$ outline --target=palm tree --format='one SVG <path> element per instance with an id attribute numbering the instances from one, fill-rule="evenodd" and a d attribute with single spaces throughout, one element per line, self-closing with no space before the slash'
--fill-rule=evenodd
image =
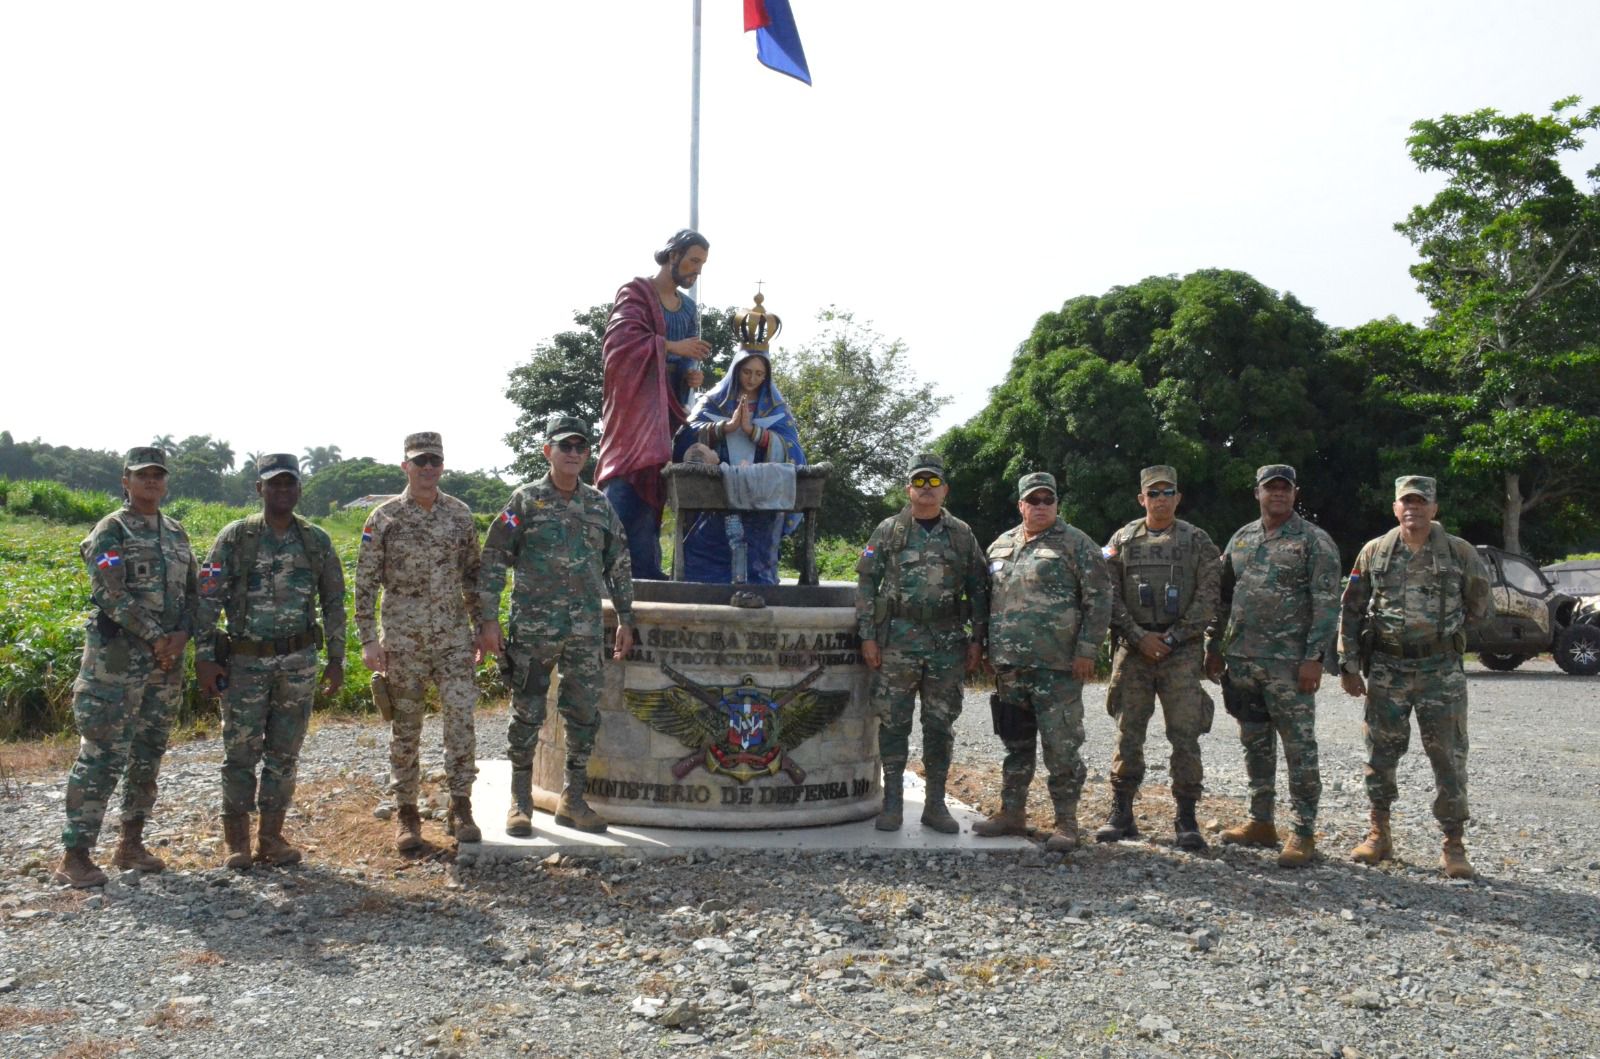
<path id="1" fill-rule="evenodd" d="M 174 436 L 169 434 L 162 434 L 154 437 L 150 444 L 160 449 L 167 454 L 172 454 L 176 444 Z"/>
<path id="2" fill-rule="evenodd" d="M 220 469 L 224 471 L 232 469 L 235 461 L 235 453 L 228 442 L 220 439 L 212 443 L 211 447 Z"/>
<path id="3" fill-rule="evenodd" d="M 302 469 L 308 475 L 312 475 L 325 468 L 341 461 L 341 449 L 337 445 L 323 446 L 308 447 L 301 459 Z"/>

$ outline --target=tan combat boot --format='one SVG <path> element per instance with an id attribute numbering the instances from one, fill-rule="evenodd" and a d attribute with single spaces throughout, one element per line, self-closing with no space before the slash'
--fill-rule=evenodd
<path id="1" fill-rule="evenodd" d="M 420 816 L 416 804 L 401 804 L 397 808 L 395 816 L 396 821 L 395 842 L 396 850 L 403 853 L 414 851 L 422 847 L 423 842 Z"/>
<path id="2" fill-rule="evenodd" d="M 920 819 L 923 826 L 940 833 L 951 834 L 959 833 L 960 825 L 949 811 L 946 801 L 946 774 L 929 771 L 925 777 L 926 788 L 924 808 Z"/>
<path id="3" fill-rule="evenodd" d="M 1392 835 L 1390 825 L 1390 812 L 1382 810 L 1372 809 L 1370 815 L 1370 828 L 1366 838 L 1351 851 L 1351 859 L 1359 864 L 1376 865 L 1393 857 Z"/>
<path id="4" fill-rule="evenodd" d="M 514 837 L 526 837 L 532 835 L 531 802 L 531 768 L 526 769 L 513 769 L 511 783 L 511 803 L 507 813 L 505 828 L 508 835 Z"/>
<path id="5" fill-rule="evenodd" d="M 554 823 L 589 833 L 604 833 L 607 829 L 606 821 L 587 804 L 584 798 L 584 787 L 587 777 L 587 769 L 575 770 L 569 769 L 566 773 L 566 780 L 554 818 Z"/>
<path id="6" fill-rule="evenodd" d="M 144 873 L 159 873 L 165 868 L 165 863 L 146 849 L 142 841 L 142 834 L 145 822 L 143 818 L 131 820 L 124 820 L 120 826 L 120 838 L 112 857 L 113 866 L 124 869 L 134 868 Z"/>
<path id="7" fill-rule="evenodd" d="M 972 826 L 972 834 L 982 837 L 996 837 L 1008 835 L 1026 835 L 1028 831 L 1026 816 L 1027 785 L 1010 776 L 1003 779 L 1000 811 Z"/>
<path id="8" fill-rule="evenodd" d="M 481 829 L 475 824 L 472 815 L 471 800 L 469 795 L 452 795 L 447 824 L 448 833 L 456 838 L 458 845 L 462 843 L 477 843 L 482 841 Z"/>
<path id="9" fill-rule="evenodd" d="M 1293 868 L 1304 867 L 1312 861 L 1315 850 L 1314 837 L 1291 833 L 1285 842 L 1278 858 L 1278 866 L 1285 868 Z"/>
<path id="10" fill-rule="evenodd" d="M 89 859 L 89 848 L 65 848 L 60 864 L 53 874 L 53 879 L 57 884 L 70 886 L 74 888 L 91 888 L 103 886 L 107 881 L 107 876 Z"/>
<path id="11" fill-rule="evenodd" d="M 247 814 L 223 815 L 222 820 L 225 844 L 229 852 L 224 863 L 225 867 L 239 871 L 249 870 L 252 865 L 250 826 L 250 818 Z"/>
<path id="12" fill-rule="evenodd" d="M 1079 837 L 1079 829 L 1076 804 L 1057 808 L 1053 831 L 1044 844 L 1047 851 L 1058 852 L 1069 852 L 1077 848 Z"/>
<path id="13" fill-rule="evenodd" d="M 1249 819 L 1245 823 L 1228 828 L 1221 832 L 1220 838 L 1223 843 L 1268 848 L 1276 848 L 1280 842 L 1279 835 L 1272 821 L 1266 820 Z"/>
<path id="14" fill-rule="evenodd" d="M 286 841 L 282 834 L 286 813 L 280 810 L 272 812 L 263 811 L 259 814 L 256 859 L 273 865 L 284 866 L 301 863 L 302 853 Z"/>
<path id="15" fill-rule="evenodd" d="M 1467 857 L 1464 845 L 1463 831 L 1459 826 L 1446 831 L 1442 846 L 1441 869 L 1448 878 L 1457 879 L 1475 879 L 1475 872 Z"/>
<path id="16" fill-rule="evenodd" d="M 897 769 L 892 771 L 885 768 L 883 779 L 883 791 L 881 808 L 873 824 L 876 830 L 888 832 L 900 831 L 903 820 L 903 772 Z"/>

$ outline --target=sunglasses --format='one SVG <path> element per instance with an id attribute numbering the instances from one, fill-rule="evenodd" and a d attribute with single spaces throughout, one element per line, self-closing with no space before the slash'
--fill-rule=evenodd
<path id="1" fill-rule="evenodd" d="M 442 457 L 431 454 L 421 454 L 411 457 L 408 461 L 414 466 L 422 468 L 433 468 L 442 467 L 443 463 Z"/>
<path id="2" fill-rule="evenodd" d="M 576 453 L 587 452 L 589 448 L 589 441 L 582 439 L 575 439 L 569 438 L 561 440 L 557 444 L 557 448 L 561 451 L 567 453 Z"/>
<path id="3" fill-rule="evenodd" d="M 1056 496 L 1049 494 L 1042 494 L 1036 493 L 1024 498 L 1023 502 L 1031 506 L 1051 506 L 1056 504 L 1057 500 Z"/>
<path id="4" fill-rule="evenodd" d="M 1177 493 L 1177 489 L 1173 487 L 1159 489 L 1153 488 L 1145 490 L 1146 498 L 1169 498 L 1174 497 Z"/>
<path id="5" fill-rule="evenodd" d="M 910 478 L 910 485 L 915 488 L 936 488 L 944 484 L 942 477 L 935 475 L 928 476 L 918 476 Z"/>

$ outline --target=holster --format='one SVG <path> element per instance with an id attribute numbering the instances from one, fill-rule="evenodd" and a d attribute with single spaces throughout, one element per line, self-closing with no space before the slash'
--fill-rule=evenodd
<path id="1" fill-rule="evenodd" d="M 1035 739 L 1038 730 L 1037 720 L 1033 711 L 1027 706 L 1004 700 L 997 692 L 990 696 L 990 701 L 994 732 L 1004 741 L 1021 741 Z"/>
<path id="2" fill-rule="evenodd" d="M 514 660 L 514 655 L 509 643 L 502 645 L 502 650 L 496 660 L 499 677 L 506 689 L 513 692 L 522 690 L 527 678 L 527 673 L 518 673 Z"/>
<path id="3" fill-rule="evenodd" d="M 122 634 L 122 626 L 109 617 L 103 610 L 97 610 L 95 618 L 97 631 L 102 641 L 108 641 L 117 637 Z"/>
<path id="4" fill-rule="evenodd" d="M 385 674 L 373 673 L 371 683 L 374 703 L 381 717 L 388 723 L 394 719 L 394 705 L 388 681 Z"/>
<path id="5" fill-rule="evenodd" d="M 1363 626 L 1358 635 L 1358 652 L 1357 659 L 1360 672 L 1364 677 L 1369 675 L 1376 641 L 1376 629 L 1370 623 Z"/>
<path id="6" fill-rule="evenodd" d="M 1228 671 L 1224 670 L 1221 680 L 1221 685 L 1224 709 L 1241 723 L 1265 723 L 1270 719 L 1263 696 L 1256 690 L 1247 690 L 1239 688 L 1232 680 Z"/>
<path id="7" fill-rule="evenodd" d="M 228 668 L 231 662 L 232 646 L 229 636 L 221 630 L 216 630 L 213 635 L 213 656 L 215 664 L 224 668 Z"/>

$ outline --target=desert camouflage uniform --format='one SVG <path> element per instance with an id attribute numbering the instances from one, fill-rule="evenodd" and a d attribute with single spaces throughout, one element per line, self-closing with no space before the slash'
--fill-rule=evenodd
<path id="1" fill-rule="evenodd" d="M 1217 547 L 1204 531 L 1181 519 L 1160 533 L 1152 532 L 1142 517 L 1115 532 L 1103 550 L 1114 592 L 1111 627 L 1121 640 L 1108 689 L 1107 708 L 1118 725 L 1118 740 L 1112 763 L 1111 788 L 1118 791 L 1137 791 L 1145 774 L 1144 743 L 1158 693 L 1171 749 L 1170 768 L 1171 791 L 1175 797 L 1199 799 L 1203 790 L 1203 767 L 1198 736 L 1210 731 L 1215 707 L 1203 688 L 1203 634 L 1218 609 L 1220 571 Z M 1172 652 L 1159 662 L 1149 661 L 1136 646 L 1145 633 L 1163 635 L 1169 642 Z M 1169 606 L 1168 591 L 1175 593 Z"/>
<path id="2" fill-rule="evenodd" d="M 1368 757 L 1365 772 L 1366 789 L 1373 809 L 1387 813 L 1398 796 L 1396 768 L 1408 747 L 1412 711 L 1437 782 L 1433 813 L 1447 832 L 1460 827 L 1470 817 L 1467 793 L 1468 715 L 1467 683 L 1462 666 L 1466 622 L 1483 618 L 1490 608 L 1490 583 L 1484 564 L 1473 546 L 1434 523 L 1427 544 L 1414 555 L 1399 538 L 1399 528 L 1366 543 L 1358 554 L 1343 596 L 1340 642 L 1341 666 L 1356 666 L 1362 629 L 1370 624 L 1376 637 L 1367 680 L 1364 726 Z M 1423 657 L 1404 658 L 1406 651 Z"/>
<path id="3" fill-rule="evenodd" d="M 941 510 L 937 525 L 925 530 L 907 508 L 879 524 L 857 564 L 858 580 L 856 602 L 859 637 L 879 643 L 883 663 L 873 676 L 870 695 L 872 713 L 880 719 L 879 748 L 884 772 L 903 772 L 907 763 L 915 697 L 922 694 L 923 765 L 930 775 L 946 775 L 954 742 L 952 727 L 961 712 L 967 642 L 983 643 L 988 617 L 988 585 L 982 557 L 968 524 Z M 885 580 L 897 566 L 898 576 Z"/>
<path id="4" fill-rule="evenodd" d="M 440 492 L 430 510 L 417 503 L 408 489 L 374 509 L 363 530 L 355 583 L 355 621 L 362 644 L 379 641 L 387 656 L 387 679 L 394 707 L 390 747 L 391 776 L 389 788 L 401 805 L 414 805 L 418 799 L 420 745 L 424 714 L 424 690 L 431 681 L 438 689 L 442 715 L 447 781 L 451 796 L 470 796 L 476 774 L 474 710 L 478 696 L 474 678 L 474 637 L 479 614 L 480 551 L 476 526 L 469 508 L 460 500 Z M 377 610 L 380 587 L 383 595 L 380 630 Z"/>
<path id="5" fill-rule="evenodd" d="M 602 689 L 604 638 L 600 597 L 608 590 L 620 621 L 632 624 L 633 590 L 627 539 L 615 511 L 602 493 L 580 481 L 571 500 L 565 500 L 547 476 L 517 489 L 492 525 L 483 550 L 479 613 L 495 616 L 508 571 L 514 570 L 508 637 L 503 650 L 513 670 L 512 708 L 508 734 L 508 756 L 514 770 L 530 768 L 543 720 L 552 667 L 560 666 L 561 680 L 557 706 L 565 724 L 567 772 L 585 770 L 600 722 L 598 704 Z"/>
<path id="6" fill-rule="evenodd" d="M 1338 615 L 1339 558 L 1335 544 L 1325 531 L 1294 514 L 1273 532 L 1264 529 L 1259 519 L 1235 531 L 1221 557 L 1221 602 L 1217 620 L 1208 631 L 1208 650 L 1224 655 L 1229 680 L 1243 692 L 1259 694 L 1265 703 L 1268 720 L 1239 720 L 1250 787 L 1250 816 L 1257 821 L 1272 821 L 1275 798 L 1276 756 L 1275 735 L 1282 740 L 1288 773 L 1294 831 L 1303 837 L 1312 837 L 1321 788 L 1315 728 L 1315 695 L 1298 691 L 1298 667 L 1302 662 L 1331 660 Z"/>
<path id="7" fill-rule="evenodd" d="M 199 635 L 196 641 L 196 659 L 215 662 L 218 617 L 227 615 L 227 635 L 234 646 L 227 667 L 228 685 L 222 696 L 224 760 L 221 770 L 223 816 L 242 816 L 258 809 L 263 814 L 286 812 L 292 807 L 299 755 L 311 717 L 317 682 L 316 626 L 319 601 L 329 663 L 342 665 L 345 653 L 346 619 L 343 570 L 326 531 L 296 516 L 280 537 L 260 514 L 228 524 L 216 538 L 200 578 Z M 250 532 L 257 535 L 255 559 L 250 570 L 241 570 L 243 543 Z M 320 583 L 312 558 L 313 550 L 323 557 Z M 300 646 L 279 652 L 282 647 L 311 637 Z"/>
<path id="8" fill-rule="evenodd" d="M 92 599 L 102 616 L 89 620 L 79 674 L 73 686 L 73 714 L 81 738 L 77 759 L 68 777 L 63 845 L 69 850 L 93 847 L 103 822 L 106 804 L 120 777 L 123 782 L 122 821 L 145 820 L 156 799 L 159 767 L 167 745 L 172 715 L 182 698 L 184 667 L 180 664 L 164 673 L 157 664 L 150 644 L 170 633 L 195 631 L 196 571 L 192 548 L 182 525 L 165 515 L 143 516 L 127 506 L 101 520 L 79 546 L 89 572 Z"/>
<path id="9" fill-rule="evenodd" d="M 1021 524 L 999 537 L 988 548 L 990 595 L 989 659 L 996 671 L 996 688 L 1001 700 L 1033 710 L 1049 776 L 1048 785 L 1057 815 L 1074 815 L 1086 774 L 1080 751 L 1085 737 L 1080 683 L 1071 676 L 1075 658 L 1095 659 L 1106 633 L 1112 610 L 1112 590 L 1101 550 L 1081 531 L 1058 518 L 1053 526 L 1029 541 Z M 1004 742 L 1002 807 L 1010 812 L 1023 809 L 1037 760 L 1035 740 Z"/>

